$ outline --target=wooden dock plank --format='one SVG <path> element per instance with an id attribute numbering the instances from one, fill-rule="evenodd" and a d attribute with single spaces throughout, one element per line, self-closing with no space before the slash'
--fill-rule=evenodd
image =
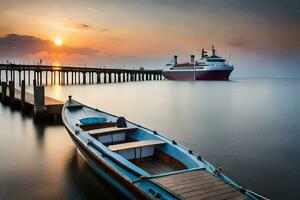
<path id="1" fill-rule="evenodd" d="M 165 188 L 171 192 L 176 194 L 184 199 L 195 199 L 199 200 L 204 199 L 229 199 L 233 198 L 238 199 L 238 198 L 245 199 L 250 199 L 239 191 L 219 178 L 210 173 L 205 170 L 194 170 L 196 171 L 185 172 L 164 177 L 154 178 L 153 181 Z"/>
<path id="2" fill-rule="evenodd" d="M 45 96 L 45 106 L 58 105 L 63 105 L 63 102 L 50 97 Z M 34 95 L 28 92 L 26 92 L 25 95 L 25 102 L 29 104 L 34 105 Z M 15 98 L 19 100 L 21 100 L 21 91 L 17 89 L 15 89 Z"/>

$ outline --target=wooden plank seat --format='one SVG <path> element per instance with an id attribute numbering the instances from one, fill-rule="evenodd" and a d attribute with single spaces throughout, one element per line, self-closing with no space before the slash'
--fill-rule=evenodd
<path id="1" fill-rule="evenodd" d="M 145 147 L 157 145 L 161 145 L 166 143 L 165 142 L 160 140 L 146 140 L 142 141 L 138 141 L 125 143 L 113 145 L 108 146 L 108 147 L 110 150 L 115 152 L 123 150 L 133 149 Z"/>
<path id="2" fill-rule="evenodd" d="M 106 128 L 96 129 L 88 131 L 89 134 L 95 136 L 101 136 L 117 134 L 122 133 L 129 132 L 133 132 L 137 130 L 137 128 L 124 128 L 112 127 L 108 127 L 110 128 Z"/>
<path id="3" fill-rule="evenodd" d="M 129 160 L 134 160 L 139 161 L 136 159 L 140 158 L 139 159 L 140 164 L 142 160 L 142 157 L 146 157 L 153 156 L 155 150 L 155 146 L 165 144 L 165 142 L 160 140 L 145 140 L 141 141 L 137 141 L 124 143 L 112 145 L 109 145 L 108 147 L 111 151 L 116 152 L 123 156 L 124 157 Z M 144 147 L 144 152 L 143 150 Z"/>

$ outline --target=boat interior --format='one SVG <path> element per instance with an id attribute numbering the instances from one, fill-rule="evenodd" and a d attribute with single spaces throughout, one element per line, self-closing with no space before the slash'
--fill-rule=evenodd
<path id="1" fill-rule="evenodd" d="M 154 175 L 172 172 L 181 170 L 189 168 L 183 163 L 173 156 L 170 155 L 175 152 L 175 148 L 171 145 L 160 139 L 153 134 L 150 134 L 144 130 L 136 127 L 127 127 L 126 122 L 121 126 L 123 127 L 118 127 L 117 122 L 108 122 L 95 123 L 81 124 L 77 125 L 84 131 L 88 131 L 89 135 L 93 137 L 99 141 L 107 147 L 112 151 L 122 156 L 151 175 Z"/>

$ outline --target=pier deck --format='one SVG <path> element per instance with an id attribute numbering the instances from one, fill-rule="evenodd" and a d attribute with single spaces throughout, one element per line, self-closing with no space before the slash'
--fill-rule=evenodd
<path id="1" fill-rule="evenodd" d="M 211 199 L 215 200 L 216 199 L 220 199 L 239 200 L 250 199 L 243 194 L 243 193 L 229 185 L 225 183 L 217 177 L 204 170 L 194 170 L 196 171 L 191 171 L 178 174 L 161 177 L 152 179 L 153 181 L 162 186 L 171 192 L 184 199 L 192 200 Z"/>
<path id="2" fill-rule="evenodd" d="M 25 87 L 25 83 L 24 79 L 21 83 L 21 91 L 15 88 L 14 81 L 10 81 L 8 86 L 6 82 L 1 82 L 1 89 L 0 94 L 1 98 L 1 102 L 5 104 L 9 104 L 13 109 L 21 109 L 22 112 L 27 113 L 32 113 L 35 122 L 52 122 L 50 121 L 57 122 L 61 122 L 61 114 L 62 108 L 64 103 L 63 102 L 47 96 L 45 96 L 44 86 L 34 86 L 34 90 L 33 94 L 26 91 Z"/>
<path id="3" fill-rule="evenodd" d="M 45 97 L 45 106 L 60 105 L 62 106 L 63 104 L 63 102 L 53 98 L 46 96 Z M 26 92 L 25 95 L 25 102 L 33 106 L 34 104 L 34 95 L 28 92 Z M 21 101 L 21 91 L 16 89 L 15 90 L 15 99 Z"/>
<path id="4" fill-rule="evenodd" d="M 129 69 L 94 67 L 81 67 L 63 66 L 41 65 L 30 65 L 14 64 L 9 63 L 5 64 L 0 64 L 0 83 L 3 79 L 7 82 L 10 81 L 14 81 L 18 80 L 19 85 L 23 79 L 27 83 L 25 84 L 29 85 L 35 80 L 37 85 L 53 85 L 57 84 L 64 85 L 72 85 L 110 83 L 128 82 L 135 81 L 162 80 L 162 70 L 158 69 L 146 69 L 142 68 L 138 69 Z"/>

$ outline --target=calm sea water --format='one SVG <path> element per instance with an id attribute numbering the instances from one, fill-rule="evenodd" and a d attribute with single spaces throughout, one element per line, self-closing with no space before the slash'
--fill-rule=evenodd
<path id="1" fill-rule="evenodd" d="M 273 199 L 296 199 L 300 197 L 297 187 L 300 183 L 300 79 L 234 79 L 228 82 L 189 82 L 159 81 L 98 85 L 74 86 L 53 86 L 46 89 L 46 95 L 63 100 L 70 94 L 76 99 L 82 102 L 109 112 L 125 117 L 130 120 L 154 129 L 176 140 L 200 154 L 207 160 L 216 166 L 222 166 L 226 174 L 238 183 L 250 189 Z M 18 111 L 14 111 L 0 104 L 0 199 L 120 199 L 118 192 L 108 185 L 91 170 L 78 155 L 74 146 L 63 126 L 51 125 L 40 126 L 34 125 L 30 116 L 24 116 Z"/>

